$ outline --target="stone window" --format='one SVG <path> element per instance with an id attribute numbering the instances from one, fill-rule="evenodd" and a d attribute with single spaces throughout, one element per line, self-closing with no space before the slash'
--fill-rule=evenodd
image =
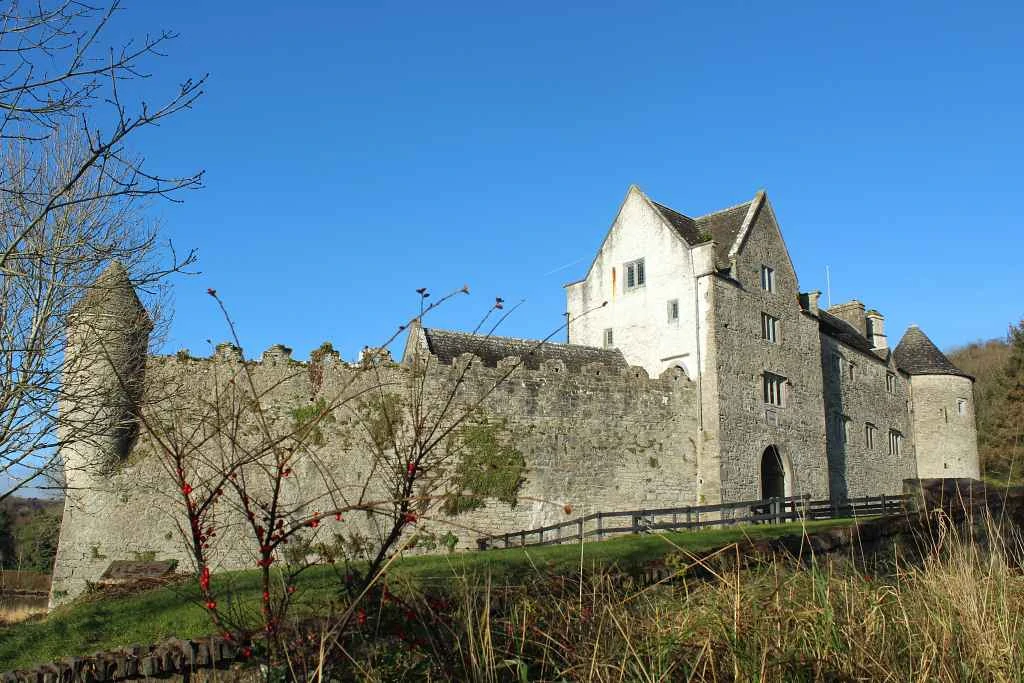
<path id="1" fill-rule="evenodd" d="M 853 362 L 849 362 L 848 367 L 848 372 L 849 380 L 854 381 L 856 377 L 856 366 Z"/>
<path id="2" fill-rule="evenodd" d="M 775 292 L 774 270 L 770 267 L 762 264 L 761 271 L 761 285 L 763 290 L 769 292 Z"/>
<path id="3" fill-rule="evenodd" d="M 866 448 L 870 449 L 874 448 L 875 435 L 877 430 L 876 426 L 871 423 L 865 423 L 865 442 Z"/>
<path id="4" fill-rule="evenodd" d="M 840 415 L 840 429 L 841 441 L 844 445 L 849 443 L 850 435 L 849 431 L 850 427 L 851 419 L 844 415 Z"/>
<path id="5" fill-rule="evenodd" d="M 842 373 L 842 356 L 838 352 L 832 353 L 833 370 L 837 378 L 840 378 Z"/>
<path id="6" fill-rule="evenodd" d="M 667 302 L 667 318 L 669 323 L 676 323 L 679 319 L 679 303 L 677 299 L 674 299 Z"/>
<path id="7" fill-rule="evenodd" d="M 888 446 L 889 450 L 889 455 L 894 456 L 900 456 L 902 443 L 902 437 L 901 433 L 895 430 L 889 430 L 889 442 Z"/>
<path id="8" fill-rule="evenodd" d="M 965 416 L 967 413 L 967 400 L 960 397 L 957 401 L 957 411 L 959 416 Z"/>
<path id="9" fill-rule="evenodd" d="M 895 394 L 897 386 L 896 375 L 890 372 L 887 372 L 886 377 L 886 389 L 888 394 Z"/>
<path id="10" fill-rule="evenodd" d="M 763 339 L 771 343 L 777 343 L 778 337 L 779 320 L 776 318 L 766 313 L 761 313 L 761 329 L 762 339 Z"/>
<path id="11" fill-rule="evenodd" d="M 643 258 L 626 263 L 624 267 L 625 275 L 625 280 L 624 285 L 627 292 L 644 286 L 646 281 L 644 260 Z"/>
<path id="12" fill-rule="evenodd" d="M 606 328 L 603 333 L 603 346 L 606 348 L 613 348 L 614 344 L 613 329 L 611 328 Z"/>
<path id="13" fill-rule="evenodd" d="M 780 407 L 784 405 L 784 386 L 787 378 L 768 372 L 763 373 L 763 397 L 764 403 L 771 405 Z"/>

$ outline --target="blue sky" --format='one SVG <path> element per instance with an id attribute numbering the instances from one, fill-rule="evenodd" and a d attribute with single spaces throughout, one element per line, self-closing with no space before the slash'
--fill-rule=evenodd
<path id="1" fill-rule="evenodd" d="M 327 339 L 349 359 L 365 344 L 377 344 L 418 309 L 417 287 L 439 293 L 468 284 L 473 294 L 440 310 L 429 325 L 469 329 L 497 296 L 523 304 L 500 330 L 512 336 L 543 337 L 561 323 L 565 304 L 561 284 L 583 275 L 630 183 L 685 214 L 696 215 L 747 200 L 764 187 L 773 203 L 804 289 L 825 289 L 825 267 L 830 266 L 833 303 L 855 297 L 884 312 L 893 342 L 915 321 L 942 347 L 1005 334 L 1008 323 L 1024 317 L 1021 222 L 1024 10 L 1021 5 L 864 3 L 758 4 L 381 3 L 372 8 L 327 3 L 179 2 L 133 3 L 118 18 L 109 40 L 163 28 L 181 32 L 140 92 L 153 96 L 185 77 L 210 72 L 208 92 L 194 110 L 135 140 L 151 167 L 167 173 L 206 169 L 206 188 L 149 208 L 176 245 L 200 250 L 200 275 L 175 280 L 176 315 L 165 351 L 187 348 L 199 356 L 228 334 L 205 288 L 217 288 L 237 321 L 247 355 L 256 356 L 273 343 L 286 343 L 300 358 Z"/>

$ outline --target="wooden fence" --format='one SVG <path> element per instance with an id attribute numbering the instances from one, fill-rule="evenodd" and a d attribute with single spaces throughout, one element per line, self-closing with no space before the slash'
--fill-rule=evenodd
<path id="1" fill-rule="evenodd" d="M 695 529 L 749 523 L 779 523 L 791 521 L 873 516 L 902 512 L 912 497 L 908 495 L 881 496 L 854 498 L 841 501 L 823 500 L 812 501 L 809 496 L 776 498 L 709 505 L 612 512 L 598 512 L 554 525 L 478 538 L 477 543 L 479 549 L 553 545 L 578 542 L 590 538 L 601 540 L 610 535 L 629 533 L 635 534 L 663 530 Z"/>

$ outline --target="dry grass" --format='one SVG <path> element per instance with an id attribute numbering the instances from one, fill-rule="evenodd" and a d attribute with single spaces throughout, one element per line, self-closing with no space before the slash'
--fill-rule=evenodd
<path id="1" fill-rule="evenodd" d="M 0 604 L 0 625 L 11 625 L 23 622 L 33 618 L 44 616 L 47 612 L 46 603 L 34 605 L 24 604 L 20 604 L 8 606 Z"/>
<path id="2" fill-rule="evenodd" d="M 0 570 L 0 592 L 31 592 L 48 593 L 50 589 L 51 577 L 48 573 L 29 571 L 7 570 Z"/>
<path id="3" fill-rule="evenodd" d="M 868 576 L 845 561 L 822 562 L 805 569 L 777 560 L 753 570 L 720 572 L 714 581 L 666 583 L 645 587 L 625 585 L 607 574 L 566 581 L 539 578 L 534 585 L 492 586 L 485 580 L 466 579 L 446 610 L 427 600 L 391 607 L 381 604 L 371 616 L 364 636 L 353 636 L 335 670 L 336 678 L 355 680 L 603 681 L 1024 681 L 1024 577 L 1008 563 L 1006 549 L 996 542 L 985 549 L 950 532 L 941 538 L 937 550 L 916 566 L 898 566 L 884 577 Z"/>

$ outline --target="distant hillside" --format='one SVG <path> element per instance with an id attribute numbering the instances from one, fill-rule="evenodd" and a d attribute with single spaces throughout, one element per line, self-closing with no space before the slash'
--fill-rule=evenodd
<path id="1" fill-rule="evenodd" d="M 1016 326 L 1012 326 L 1006 338 L 978 341 L 952 350 L 946 354 L 953 363 L 976 378 L 974 389 L 979 442 L 979 454 L 984 478 L 1005 483 L 1009 480 L 1018 483 L 1024 482 L 1024 425 L 1021 419 L 1024 414 L 1024 323 Z"/>
<path id="2" fill-rule="evenodd" d="M 63 501 L 59 500 L 11 497 L 0 502 L 0 569 L 18 569 L 25 571 L 51 572 L 56 549 L 63 509 Z"/>

